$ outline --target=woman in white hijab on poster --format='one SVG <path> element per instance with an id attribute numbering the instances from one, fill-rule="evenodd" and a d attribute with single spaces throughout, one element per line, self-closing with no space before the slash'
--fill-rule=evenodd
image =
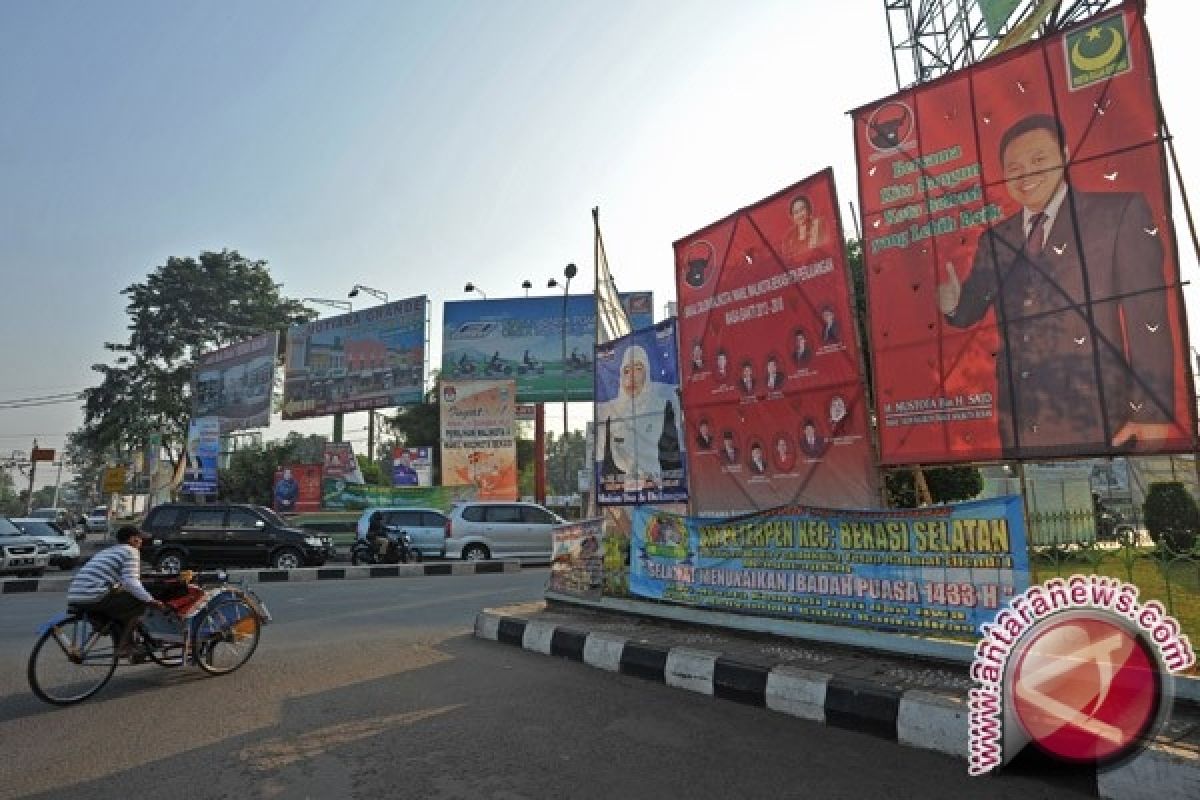
<path id="1" fill-rule="evenodd" d="M 676 411 L 678 403 L 676 387 L 652 380 L 649 357 L 643 347 L 632 343 L 622 354 L 619 394 L 612 400 L 598 404 L 597 417 L 607 426 L 604 433 L 603 476 L 605 483 L 622 483 L 626 492 L 663 488 L 663 473 L 678 472 L 683 467 Z"/>

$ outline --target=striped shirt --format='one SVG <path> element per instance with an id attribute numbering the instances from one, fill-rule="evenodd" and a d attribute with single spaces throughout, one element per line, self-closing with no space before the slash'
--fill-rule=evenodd
<path id="1" fill-rule="evenodd" d="M 128 544 L 118 544 L 102 551 L 87 561 L 70 583 L 67 592 L 67 603 L 85 603 L 99 600 L 115 586 L 119 585 L 143 602 L 152 602 L 153 598 L 145 589 L 139 580 L 140 566 L 140 555 L 138 549 Z"/>

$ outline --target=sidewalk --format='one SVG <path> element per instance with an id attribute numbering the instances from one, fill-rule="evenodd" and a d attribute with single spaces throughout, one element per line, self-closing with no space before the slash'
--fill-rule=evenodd
<path id="1" fill-rule="evenodd" d="M 550 595 L 550 601 L 485 610 L 476 617 L 475 636 L 704 694 L 756 706 L 819 723 L 880 736 L 907 746 L 938 751 L 962 759 L 965 771 L 968 739 L 967 692 L 971 685 L 965 665 L 951 661 L 887 655 L 880 652 L 733 629 L 590 608 L 562 596 Z M 1151 747 L 1129 762 L 1102 770 L 1048 762 L 1029 747 L 1005 771 L 1036 773 L 1058 785 L 1098 797 L 1126 800 L 1194 800 L 1200 796 L 1200 706 L 1177 701 L 1169 723 Z M 653 615 L 660 605 L 625 601 L 624 607 Z"/>

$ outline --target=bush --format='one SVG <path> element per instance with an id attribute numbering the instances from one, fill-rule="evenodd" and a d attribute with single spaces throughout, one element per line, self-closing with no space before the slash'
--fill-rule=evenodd
<path id="1" fill-rule="evenodd" d="M 1200 508 L 1181 482 L 1157 482 L 1150 485 L 1143 508 L 1145 523 L 1151 537 L 1158 544 L 1163 544 L 1173 552 L 1185 552 L 1193 549 L 1200 524 Z"/>

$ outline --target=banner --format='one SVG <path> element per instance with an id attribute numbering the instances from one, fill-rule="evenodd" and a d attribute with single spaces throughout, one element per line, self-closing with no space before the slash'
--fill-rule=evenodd
<path id="1" fill-rule="evenodd" d="M 854 111 L 876 401 L 883 463 L 904 464 L 1190 451 L 1195 427 L 1182 330 L 1184 314 L 1147 32 L 1136 3 Z"/>
<path id="2" fill-rule="evenodd" d="M 712 514 L 736 514 L 798 502 L 814 505 L 871 507 L 878 504 L 880 496 L 874 464 L 857 337 L 832 170 L 827 169 L 675 243 L 684 416 L 687 426 L 689 478 L 694 511 Z"/>
<path id="3" fill-rule="evenodd" d="M 564 388 L 568 400 L 592 402 L 593 396 L 593 368 L 592 357 L 596 333 L 596 297 L 590 294 L 567 296 L 565 306 L 563 297 L 537 297 L 445 302 L 444 310 L 442 374 L 446 379 L 516 380 L 517 401 L 528 403 L 564 400 Z M 653 296 L 651 292 L 621 294 L 621 300 L 635 328 L 653 325 Z M 564 316 L 566 320 L 565 364 L 564 359 Z"/>
<path id="4" fill-rule="evenodd" d="M 322 466 L 318 464 L 284 465 L 276 470 L 273 485 L 273 507 L 276 511 L 297 513 L 321 511 L 322 505 Z"/>
<path id="5" fill-rule="evenodd" d="M 294 326 L 288 330 L 283 407 L 284 420 L 421 403 L 424 391 L 424 367 L 428 301 L 424 295 Z"/>
<path id="6" fill-rule="evenodd" d="M 553 532 L 553 560 L 548 585 L 548 590 L 579 597 L 600 597 L 604 582 L 604 546 L 603 519 L 593 519 L 556 527 Z"/>
<path id="7" fill-rule="evenodd" d="M 517 477 L 514 408 L 514 381 L 444 381 L 441 385 L 441 418 L 442 482 L 444 486 L 475 486 L 481 500 L 517 500 Z"/>
<path id="8" fill-rule="evenodd" d="M 432 486 L 432 447 L 394 447 L 392 455 L 392 482 L 394 486 Z"/>
<path id="9" fill-rule="evenodd" d="M 102 490 L 105 494 L 124 493 L 127 477 L 127 470 L 125 466 L 111 466 L 104 469 L 102 480 Z"/>
<path id="10" fill-rule="evenodd" d="M 678 354 L 675 319 L 670 319 L 653 326 L 596 346 L 595 393 L 596 434 L 599 440 L 593 455 L 597 504 L 602 505 L 625 505 L 668 502 L 687 502 L 688 495 L 678 382 Z"/>
<path id="11" fill-rule="evenodd" d="M 792 506 L 736 518 L 681 517 L 644 507 L 634 508 L 630 588 L 635 595 L 708 608 L 900 632 L 971 635 L 994 618 L 997 609 L 1029 585 L 1029 570 L 1020 496 L 919 509 L 878 511 L 821 509 Z"/>
<path id="12" fill-rule="evenodd" d="M 270 419 L 272 394 L 278 345 L 278 333 L 270 332 L 200 355 L 192 374 L 192 414 L 193 418 L 216 417 L 222 434 L 244 429 L 268 427 Z"/>
<path id="13" fill-rule="evenodd" d="M 215 417 L 194 418 L 190 421 L 186 448 L 184 477 L 181 489 L 182 493 L 216 495 L 218 491 L 218 459 L 220 451 L 219 419 Z"/>
<path id="14" fill-rule="evenodd" d="M 323 491 L 321 503 L 323 510 L 360 510 L 379 507 L 394 508 L 434 508 L 448 512 L 453 504 L 481 499 L 477 488 L 473 486 L 439 487 L 392 487 L 361 484 L 351 484 L 326 479 L 323 483 Z"/>

